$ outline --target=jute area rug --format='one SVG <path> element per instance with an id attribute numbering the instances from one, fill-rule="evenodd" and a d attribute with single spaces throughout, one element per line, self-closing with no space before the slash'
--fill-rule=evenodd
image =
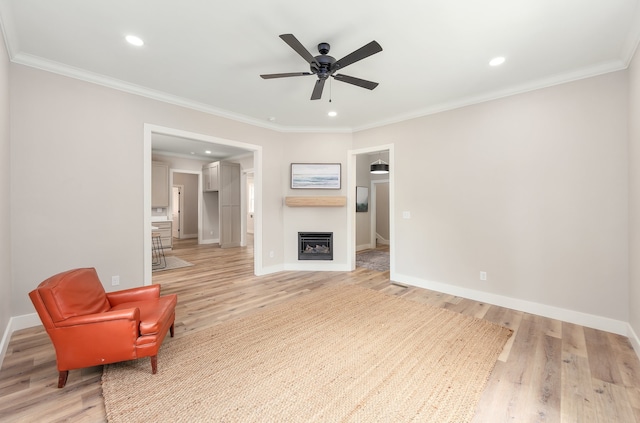
<path id="1" fill-rule="evenodd" d="M 321 288 L 275 307 L 235 321 L 229 321 L 196 333 L 174 338 L 166 338 L 159 352 L 157 375 L 151 375 L 149 358 L 105 366 L 102 381 L 108 422 L 468 422 L 499 354 L 511 333 L 509 329 L 484 321 L 357 286 L 346 285 Z"/>

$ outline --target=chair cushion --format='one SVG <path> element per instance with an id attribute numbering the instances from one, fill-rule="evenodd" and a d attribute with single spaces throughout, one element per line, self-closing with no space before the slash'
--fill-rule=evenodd
<path id="1" fill-rule="evenodd" d="M 42 282 L 37 288 L 44 303 L 53 321 L 58 322 L 71 317 L 108 311 L 110 307 L 104 288 L 94 268 L 85 268 L 72 270 L 55 275 Z"/>
<path id="2" fill-rule="evenodd" d="M 173 314 L 177 301 L 177 296 L 174 294 L 169 294 L 156 299 L 131 302 L 116 305 L 110 310 L 119 310 L 131 308 L 138 308 L 140 311 L 140 325 L 139 330 L 141 336 L 157 334 L 164 324 Z"/>

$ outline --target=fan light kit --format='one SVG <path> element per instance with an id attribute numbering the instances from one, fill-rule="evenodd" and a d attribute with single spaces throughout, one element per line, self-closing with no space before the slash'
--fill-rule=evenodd
<path id="1" fill-rule="evenodd" d="M 328 55 L 331 46 L 325 42 L 318 44 L 318 50 L 321 54 L 314 57 L 297 39 L 293 34 L 283 34 L 279 37 L 310 64 L 310 72 L 300 72 L 259 75 L 264 79 L 270 79 L 299 76 L 316 75 L 318 78 L 316 82 L 311 96 L 311 100 L 316 100 L 321 98 L 325 82 L 330 76 L 339 81 L 347 83 L 371 90 L 378 86 L 378 83 L 342 74 L 336 74 L 337 71 L 343 69 L 349 65 L 382 51 L 382 47 L 375 41 L 369 43 L 359 49 L 336 61 L 334 57 Z"/>

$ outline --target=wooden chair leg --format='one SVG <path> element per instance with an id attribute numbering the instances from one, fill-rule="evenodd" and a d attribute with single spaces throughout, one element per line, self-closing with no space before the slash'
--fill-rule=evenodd
<path id="1" fill-rule="evenodd" d="M 66 384 L 68 376 L 68 371 L 59 371 L 59 377 L 58 384 L 58 388 L 63 388 Z"/>
<path id="2" fill-rule="evenodd" d="M 152 374 L 156 374 L 157 372 L 157 355 L 150 357 L 152 368 Z"/>

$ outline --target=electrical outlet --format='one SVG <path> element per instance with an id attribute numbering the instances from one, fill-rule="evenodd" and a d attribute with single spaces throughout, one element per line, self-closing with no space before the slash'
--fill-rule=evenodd
<path id="1" fill-rule="evenodd" d="M 119 276 L 112 276 L 112 286 L 116 286 L 119 285 L 120 281 L 120 280 Z"/>
<path id="2" fill-rule="evenodd" d="M 480 271 L 480 280 L 485 281 L 487 280 L 487 272 L 483 271 Z"/>
<path id="3" fill-rule="evenodd" d="M 270 258 L 274 258 L 275 254 L 274 251 L 270 251 L 269 256 Z"/>

